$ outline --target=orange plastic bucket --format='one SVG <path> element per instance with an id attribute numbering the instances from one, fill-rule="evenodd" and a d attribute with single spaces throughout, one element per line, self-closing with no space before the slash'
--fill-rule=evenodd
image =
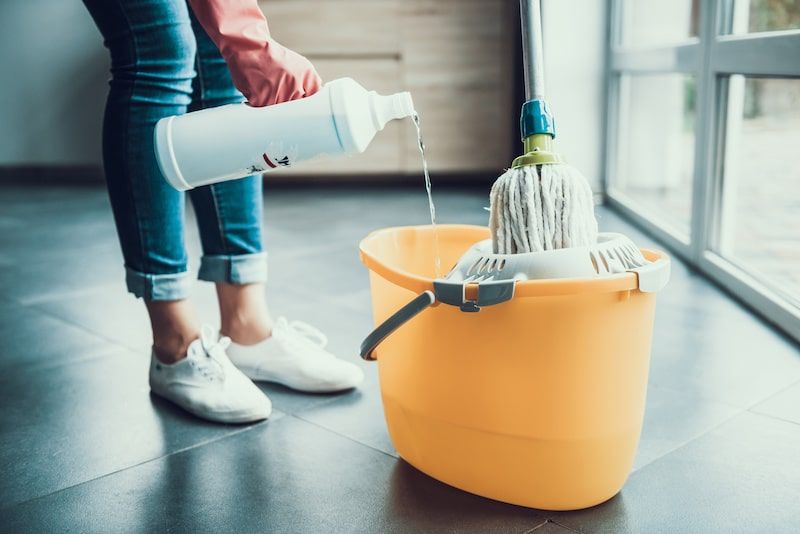
<path id="1" fill-rule="evenodd" d="M 656 295 L 637 290 L 637 274 L 624 273 L 604 278 L 518 281 L 513 299 L 469 314 L 452 305 L 438 304 L 423 311 L 383 340 L 376 350 L 385 417 L 391 439 L 402 458 L 430 476 L 471 493 L 514 504 L 550 510 L 567 510 L 588 507 L 609 499 L 621 489 L 631 469 L 642 426 Z M 387 228 L 372 233 L 360 243 L 361 260 L 369 269 L 374 320 L 377 326 L 420 293 L 432 289 L 434 274 L 433 230 L 431 226 Z M 485 227 L 440 224 L 438 228 L 442 266 L 453 265 L 469 246 L 490 236 Z M 664 253 L 642 250 L 647 259 L 668 261 Z"/>

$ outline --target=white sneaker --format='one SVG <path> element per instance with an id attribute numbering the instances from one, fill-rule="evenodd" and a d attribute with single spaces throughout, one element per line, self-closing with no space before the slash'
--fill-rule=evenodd
<path id="1" fill-rule="evenodd" d="M 364 376 L 362 370 L 354 364 L 338 359 L 325 349 L 328 340 L 320 331 L 305 323 L 298 321 L 289 322 L 281 316 L 274 324 L 271 337 L 254 345 L 245 346 L 233 342 L 228 351 L 231 361 L 246 375 L 254 380 L 276 382 L 304 392 L 334 392 L 353 388 L 362 382 Z"/>
<path id="2" fill-rule="evenodd" d="M 231 340 L 226 337 L 220 337 L 209 326 L 203 326 L 200 338 L 192 342 L 185 358 L 173 364 L 163 364 L 152 353 L 149 379 L 151 390 L 156 394 L 176 404 L 192 414 L 211 421 L 225 423 L 244 423 L 266 419 L 271 413 L 271 402 L 259 388 L 231 363 L 225 351 Z"/>

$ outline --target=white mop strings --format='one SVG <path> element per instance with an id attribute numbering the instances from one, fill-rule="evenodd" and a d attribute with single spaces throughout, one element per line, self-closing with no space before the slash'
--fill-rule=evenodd
<path id="1" fill-rule="evenodd" d="M 595 218 L 592 191 L 586 179 L 573 167 L 563 164 L 546 164 L 539 167 L 532 165 L 509 169 L 494 183 L 490 196 L 490 225 L 494 252 L 509 254 L 540 251 L 595 244 L 597 236 L 597 222 Z"/>

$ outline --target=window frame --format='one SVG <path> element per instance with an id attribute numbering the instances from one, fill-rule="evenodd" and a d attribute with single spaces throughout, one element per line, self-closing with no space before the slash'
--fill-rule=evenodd
<path id="1" fill-rule="evenodd" d="M 624 0 L 607 0 L 607 36 L 606 41 L 604 139 L 602 183 L 605 202 L 664 243 L 676 255 L 698 269 L 796 340 L 800 342 L 800 308 L 783 295 L 758 280 L 755 276 L 714 251 L 717 240 L 722 212 L 728 85 L 729 75 L 800 78 L 800 29 L 740 34 L 732 34 L 735 0 L 699 0 L 698 35 L 667 46 L 649 47 L 633 47 L 622 44 Z M 624 74 L 683 73 L 694 75 L 696 88 L 695 131 L 691 215 L 688 240 L 665 221 L 660 220 L 614 186 L 609 178 L 616 175 L 619 152 L 618 138 L 621 112 L 620 81 Z"/>

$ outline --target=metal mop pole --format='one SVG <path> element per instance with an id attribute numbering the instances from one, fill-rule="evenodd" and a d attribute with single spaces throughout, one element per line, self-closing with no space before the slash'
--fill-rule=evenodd
<path id="1" fill-rule="evenodd" d="M 520 11 L 522 35 L 523 65 L 526 101 L 522 108 L 520 125 L 525 154 L 515 159 L 511 166 L 515 167 L 534 164 L 557 163 L 562 161 L 561 156 L 553 152 L 552 141 L 555 136 L 555 127 L 553 117 L 545 98 L 545 87 L 544 80 L 541 5 L 540 0 L 520 0 Z"/>
<path id="2" fill-rule="evenodd" d="M 540 0 L 520 0 L 520 9 L 522 36 L 523 62 L 526 100 L 543 100 L 545 96 L 545 89 L 543 67 L 543 55 L 541 9 Z"/>

